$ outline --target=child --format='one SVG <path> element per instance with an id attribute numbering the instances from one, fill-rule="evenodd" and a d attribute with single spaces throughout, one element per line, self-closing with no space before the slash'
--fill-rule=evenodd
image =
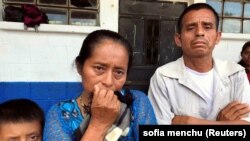
<path id="1" fill-rule="evenodd" d="M 249 41 L 245 43 L 242 48 L 241 53 L 241 60 L 237 63 L 244 67 L 249 81 L 250 83 L 250 41 Z"/>
<path id="2" fill-rule="evenodd" d="M 3 141 L 19 141 L 23 140 L 28 141 L 42 141 L 42 136 L 44 124 L 44 113 L 42 109 L 34 102 L 30 100 L 26 99 L 13 99 L 0 104 L 0 140 Z"/>

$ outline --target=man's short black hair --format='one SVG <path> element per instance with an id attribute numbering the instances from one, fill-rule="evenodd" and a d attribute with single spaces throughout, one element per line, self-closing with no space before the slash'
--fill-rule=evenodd
<path id="1" fill-rule="evenodd" d="M 214 16 L 216 20 L 216 29 L 218 32 L 219 22 L 219 16 L 218 14 L 213 7 L 206 3 L 195 3 L 191 5 L 184 10 L 180 16 L 178 20 L 177 30 L 179 34 L 180 33 L 181 33 L 182 28 L 182 24 L 184 16 L 185 16 L 188 12 L 196 10 L 207 9 L 213 12 Z"/>

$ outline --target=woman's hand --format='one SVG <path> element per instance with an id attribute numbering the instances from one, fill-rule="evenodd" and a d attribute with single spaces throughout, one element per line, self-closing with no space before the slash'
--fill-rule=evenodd
<path id="1" fill-rule="evenodd" d="M 107 132 L 112 125 L 115 121 L 119 114 L 121 104 L 117 97 L 114 93 L 114 91 L 105 89 L 101 89 L 97 86 L 94 87 L 94 88 L 92 104 L 91 105 L 91 117 L 90 122 L 86 131 L 81 141 L 90 139 L 93 141 L 102 141 L 104 138 Z"/>
<path id="2" fill-rule="evenodd" d="M 81 141 L 90 139 L 93 141 L 103 141 L 104 138 L 107 132 L 112 125 L 114 123 L 120 112 L 121 103 L 120 102 L 117 97 L 112 90 L 102 89 L 96 85 L 94 88 L 93 97 L 91 107 L 91 118 L 87 129 Z"/>
<path id="3" fill-rule="evenodd" d="M 120 102 L 117 97 L 112 90 L 101 89 L 97 86 L 95 86 L 94 90 L 92 103 L 91 106 L 91 119 L 90 123 L 98 126 L 99 127 L 103 127 L 103 129 L 107 129 L 108 130 L 112 125 L 116 119 L 119 114 L 120 110 Z"/>

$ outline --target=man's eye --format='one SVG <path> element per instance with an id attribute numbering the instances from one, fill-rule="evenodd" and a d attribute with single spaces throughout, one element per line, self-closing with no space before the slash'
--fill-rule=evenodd
<path id="1" fill-rule="evenodd" d="M 205 28 L 207 29 L 211 29 L 213 27 L 209 25 L 206 25 Z"/>
<path id="2" fill-rule="evenodd" d="M 188 27 L 187 28 L 188 32 L 189 31 L 194 29 L 194 27 L 192 26 Z"/>

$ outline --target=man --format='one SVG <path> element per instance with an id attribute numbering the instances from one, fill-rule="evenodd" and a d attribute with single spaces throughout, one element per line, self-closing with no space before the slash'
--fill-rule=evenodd
<path id="1" fill-rule="evenodd" d="M 26 99 L 13 99 L 0 104 L 0 140 L 3 141 L 42 141 L 42 136 L 44 124 L 44 114 L 41 108 L 34 102 L 30 100 Z"/>
<path id="2" fill-rule="evenodd" d="M 185 9 L 178 20 L 178 32 L 175 36 L 176 45 L 182 48 L 183 52 L 183 56 L 177 60 L 169 63 L 158 68 L 150 80 L 150 85 L 148 95 L 155 111 L 157 119 L 159 124 L 249 124 L 250 118 L 249 114 L 250 110 L 249 106 L 250 102 L 250 87 L 243 67 L 242 67 L 236 63 L 221 61 L 212 57 L 212 52 L 216 44 L 218 44 L 221 38 L 221 34 L 218 30 L 219 19 L 218 15 L 212 7 L 205 3 L 196 3 Z"/>

